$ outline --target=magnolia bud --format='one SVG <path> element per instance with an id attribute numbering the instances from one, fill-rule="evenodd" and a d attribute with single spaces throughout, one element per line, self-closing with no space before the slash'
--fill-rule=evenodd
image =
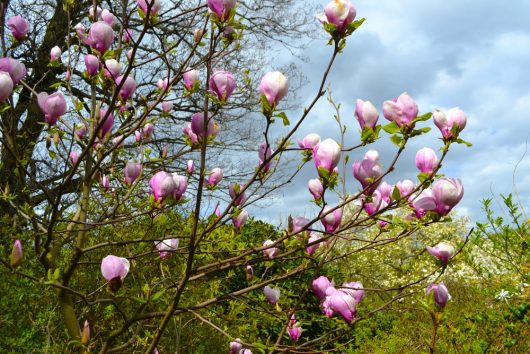
<path id="1" fill-rule="evenodd" d="M 10 263 L 13 268 L 18 268 L 22 263 L 23 255 L 22 246 L 20 240 L 17 239 L 13 244 L 11 255 Z"/>

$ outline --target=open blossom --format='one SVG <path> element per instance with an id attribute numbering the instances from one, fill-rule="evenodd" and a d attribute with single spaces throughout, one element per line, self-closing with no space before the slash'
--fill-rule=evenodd
<path id="1" fill-rule="evenodd" d="M 176 187 L 174 180 L 172 175 L 164 171 L 159 171 L 151 177 L 149 184 L 150 189 L 155 201 L 162 201 L 166 198 L 172 195 L 173 192 Z"/>
<path id="2" fill-rule="evenodd" d="M 272 259 L 276 257 L 279 253 L 279 249 L 276 247 L 270 247 L 267 246 L 272 246 L 274 243 L 274 241 L 270 240 L 266 240 L 263 244 L 264 247 L 268 247 L 269 248 L 264 249 L 263 252 L 264 256 L 265 256 L 270 259 Z"/>
<path id="3" fill-rule="evenodd" d="M 183 79 L 185 88 L 189 91 L 191 91 L 195 86 L 199 79 L 199 72 L 196 70 L 192 69 L 183 73 Z"/>
<path id="4" fill-rule="evenodd" d="M 360 182 L 363 189 L 365 189 L 370 186 L 365 192 L 365 194 L 369 195 L 375 191 L 381 181 L 374 183 L 374 181 L 380 177 L 383 173 L 381 166 L 379 162 L 379 156 L 378 152 L 374 150 L 369 150 L 365 155 L 362 161 L 355 161 L 352 167 L 354 177 Z"/>
<path id="5" fill-rule="evenodd" d="M 57 121 L 59 117 L 63 115 L 67 111 L 67 106 L 66 101 L 62 92 L 58 91 L 50 95 L 44 92 L 38 94 L 37 98 L 39 107 L 44 114 L 44 118 L 46 122 L 50 125 L 54 125 Z"/>
<path id="6" fill-rule="evenodd" d="M 106 52 L 111 46 L 113 42 L 114 38 L 114 33 L 111 27 L 106 23 L 102 21 L 99 21 L 92 24 L 89 31 L 88 36 L 85 40 L 85 42 L 100 53 L 102 54 Z"/>
<path id="7" fill-rule="evenodd" d="M 353 6 L 349 1 L 339 0 L 333 0 L 327 4 L 324 10 L 324 14 L 318 18 L 323 23 L 327 23 L 335 25 L 337 33 L 344 33 L 350 23 L 352 23 L 356 16 L 356 10 Z"/>
<path id="8" fill-rule="evenodd" d="M 18 84 L 26 75 L 27 71 L 25 65 L 21 63 L 17 60 L 9 57 L 0 58 L 0 71 L 8 73 L 12 80 L 14 85 L 18 85 Z"/>
<path id="9" fill-rule="evenodd" d="M 382 209 L 389 205 L 388 204 L 383 198 L 380 191 L 376 190 L 372 195 L 371 197 L 371 201 L 367 202 L 368 201 L 363 200 L 363 204 L 362 204 L 365 211 L 368 215 L 372 215 L 378 212 Z"/>
<path id="10" fill-rule="evenodd" d="M 363 286 L 361 282 L 346 282 L 342 284 L 342 288 L 340 290 L 352 296 L 356 304 L 359 304 L 361 301 L 365 296 L 365 292 Z"/>
<path id="11" fill-rule="evenodd" d="M 390 100 L 384 102 L 383 107 L 383 114 L 385 118 L 391 121 L 395 121 L 399 127 L 407 126 L 417 117 L 418 111 L 418 107 L 415 101 L 406 93 L 402 93 L 399 97 L 392 101 Z"/>
<path id="12" fill-rule="evenodd" d="M 377 190 L 378 190 L 383 201 L 388 204 L 391 201 L 394 188 L 395 187 L 389 184 L 385 181 L 384 181 L 378 186 Z"/>
<path id="13" fill-rule="evenodd" d="M 232 10 L 236 4 L 236 0 L 208 0 L 208 7 L 212 13 L 214 13 L 219 20 L 223 22 L 229 18 Z"/>
<path id="14" fill-rule="evenodd" d="M 267 300 L 270 304 L 276 304 L 278 301 L 280 297 L 280 289 L 278 288 L 272 288 L 268 285 L 264 287 L 264 293 Z"/>
<path id="15" fill-rule="evenodd" d="M 11 32 L 13 36 L 16 40 L 20 41 L 26 38 L 27 34 L 29 31 L 29 22 L 21 16 L 17 15 L 12 17 L 7 21 L 7 25 Z"/>
<path id="16" fill-rule="evenodd" d="M 447 264 L 449 260 L 449 259 L 453 257 L 455 253 L 455 251 L 454 247 L 450 244 L 442 242 L 439 243 L 439 244 L 434 247 L 431 247 L 427 246 L 426 248 L 429 253 L 440 260 L 443 264 Z"/>
<path id="17" fill-rule="evenodd" d="M 212 169 L 207 179 L 207 185 L 210 187 L 214 187 L 222 180 L 223 176 L 223 172 L 219 167 Z"/>
<path id="18" fill-rule="evenodd" d="M 447 301 L 451 300 L 451 296 L 448 291 L 447 287 L 442 283 L 438 284 L 432 284 L 426 289 L 427 294 L 433 293 L 435 303 L 442 309 L 446 306 L 447 302 Z"/>
<path id="19" fill-rule="evenodd" d="M 351 323 L 356 316 L 356 302 L 353 296 L 349 293 L 344 291 L 331 288 L 332 289 L 328 288 L 326 296 L 326 300 L 327 304 L 331 310 L 339 314 L 347 323 Z"/>
<path id="20" fill-rule="evenodd" d="M 19 267 L 22 263 L 23 255 L 22 246 L 20 240 L 16 239 L 13 244 L 12 249 L 10 260 L 10 263 L 11 267 L 15 268 Z"/>
<path id="21" fill-rule="evenodd" d="M 433 115 L 434 124 L 438 127 L 441 132 L 444 139 L 447 139 L 455 137 L 465 128 L 467 120 L 466 115 L 460 108 L 456 107 L 452 108 L 446 113 L 440 110 L 434 110 Z M 455 124 L 457 128 L 456 131 L 456 136 L 453 136 L 452 129 Z"/>
<path id="22" fill-rule="evenodd" d="M 295 342 L 298 341 L 301 336 L 302 332 L 302 329 L 299 322 L 295 322 L 294 324 L 290 324 L 287 329 L 290 339 Z"/>
<path id="23" fill-rule="evenodd" d="M 329 212 L 332 208 L 326 206 L 321 213 L 326 216 L 322 217 L 321 221 L 327 233 L 333 233 L 340 225 L 342 217 L 342 211 L 340 207 L 336 209 L 331 212 Z"/>
<path id="24" fill-rule="evenodd" d="M 327 139 L 315 145 L 313 149 L 313 154 L 312 154 L 315 165 L 320 175 L 321 172 L 320 169 L 323 169 L 331 173 L 335 168 L 337 166 L 340 159 L 341 149 L 339 145 L 335 141 L 331 139 Z"/>
<path id="25" fill-rule="evenodd" d="M 236 338 L 235 340 L 230 343 L 230 348 L 229 346 L 230 351 L 230 354 L 238 354 L 241 349 L 242 351 L 243 346 L 239 338 Z"/>
<path id="26" fill-rule="evenodd" d="M 125 183 L 129 185 L 131 185 L 140 175 L 142 171 L 142 164 L 131 161 L 128 161 L 126 165 L 124 171 Z"/>
<path id="27" fill-rule="evenodd" d="M 179 201 L 182 197 L 186 191 L 188 184 L 187 179 L 185 176 L 181 176 L 179 175 L 175 172 L 176 173 L 172 173 L 172 175 L 175 185 L 175 187 L 173 191 L 173 197 L 175 201 Z"/>
<path id="28" fill-rule="evenodd" d="M 317 144 L 321 142 L 321 139 L 319 135 L 314 133 L 310 133 L 304 137 L 304 139 L 298 141 L 298 146 L 302 149 L 312 150 Z"/>
<path id="29" fill-rule="evenodd" d="M 117 60 L 113 59 L 107 59 L 109 60 L 105 60 L 104 66 L 104 70 L 105 76 L 110 78 L 114 80 L 120 76 L 122 68 L 122 66 Z"/>
<path id="30" fill-rule="evenodd" d="M 101 266 L 101 272 L 104 278 L 109 282 L 111 290 L 115 292 L 121 287 L 123 279 L 125 278 L 129 271 L 130 267 L 129 261 L 125 258 L 119 257 L 113 255 L 109 255 L 102 259 Z"/>
<path id="31" fill-rule="evenodd" d="M 1 71 L 0 72 L 0 102 L 2 102 L 6 100 L 11 94 L 13 90 L 14 86 L 13 82 L 11 78 L 8 73 Z"/>
<path id="32" fill-rule="evenodd" d="M 287 95 L 289 86 L 287 78 L 280 72 L 276 71 L 277 72 L 269 72 L 265 74 L 260 83 L 259 88 L 260 93 L 265 96 L 270 105 L 274 107 L 278 104 L 280 100 L 284 98 Z"/>
<path id="33" fill-rule="evenodd" d="M 424 211 L 434 211 L 443 216 L 447 215 L 458 202 L 462 199 L 464 192 L 463 186 L 460 179 L 446 178 L 442 178 L 434 183 L 432 189 L 427 188 L 421 192 L 421 193 L 413 202 L 414 208 Z"/>
<path id="34" fill-rule="evenodd" d="M 312 287 L 313 291 L 319 300 L 323 300 L 326 296 L 326 290 L 331 286 L 333 286 L 332 283 L 327 277 L 323 276 L 319 276 L 319 277 L 313 280 L 312 283 Z"/>
<path id="35" fill-rule="evenodd" d="M 304 217 L 297 217 L 289 220 L 289 233 L 292 235 L 299 234 L 303 228 L 304 228 L 309 224 L 310 220 Z M 302 235 L 297 235 L 300 236 Z"/>
<path id="36" fill-rule="evenodd" d="M 240 205 L 244 203 L 246 199 L 244 192 L 240 192 L 240 191 L 242 187 L 239 184 L 229 185 L 229 194 L 232 200 L 234 200 L 234 205 L 236 206 Z"/>
<path id="37" fill-rule="evenodd" d="M 321 179 L 312 179 L 308 181 L 308 188 L 310 192 L 313 196 L 316 201 L 320 200 L 322 196 L 324 191 L 323 186 L 320 180 Z"/>
<path id="38" fill-rule="evenodd" d="M 144 14 L 147 14 L 149 8 L 150 10 L 150 14 L 152 15 L 156 15 L 159 11 L 161 6 L 160 5 L 160 1 L 158 0 L 136 0 L 137 4 Z"/>
<path id="39" fill-rule="evenodd" d="M 355 116 L 358 121 L 360 125 L 361 129 L 369 128 L 373 129 L 376 125 L 378 120 L 379 115 L 374 105 L 369 101 L 364 101 L 360 99 L 357 99 L 356 104 Z"/>
<path id="40" fill-rule="evenodd" d="M 408 197 L 410 198 L 412 192 L 415 188 L 414 182 L 410 181 L 412 180 L 405 179 L 405 180 L 397 182 L 396 185 L 399 191 L 402 198 L 406 196 L 410 196 Z"/>
<path id="41" fill-rule="evenodd" d="M 209 82 L 210 90 L 217 95 L 217 98 L 221 101 L 226 101 L 232 94 L 236 86 L 235 80 L 233 76 L 230 72 L 222 70 L 216 70 L 211 76 Z"/>
<path id="42" fill-rule="evenodd" d="M 134 94 L 137 85 L 135 80 L 131 76 L 127 76 L 125 79 L 123 75 L 117 78 L 115 82 L 116 83 L 116 87 L 119 87 L 122 83 L 122 81 L 124 81 L 123 85 L 122 85 L 120 90 L 119 93 L 120 98 L 125 101 L 129 99 Z"/>
<path id="43" fill-rule="evenodd" d="M 165 259 L 171 256 L 171 254 L 177 250 L 179 245 L 179 239 L 177 238 L 173 238 L 171 239 L 167 239 L 159 241 L 155 241 L 155 246 L 158 252 L 159 252 L 159 256 L 161 259 Z"/>
<path id="44" fill-rule="evenodd" d="M 268 145 L 264 142 L 259 145 L 258 149 L 259 165 L 262 169 L 263 173 L 269 171 L 271 163 L 270 158 L 272 154 L 272 149 L 271 151 L 270 145 Z M 270 160 L 266 162 L 265 161 L 265 160 Z"/>
<path id="45" fill-rule="evenodd" d="M 425 173 L 432 174 L 438 165 L 438 160 L 436 155 L 434 151 L 430 148 L 425 147 L 417 152 L 415 162 L 416 160 L 416 165 L 420 172 Z"/>
<path id="46" fill-rule="evenodd" d="M 248 213 L 246 210 L 242 209 L 237 215 L 232 216 L 232 220 L 234 227 L 238 230 L 244 225 L 248 218 Z"/>

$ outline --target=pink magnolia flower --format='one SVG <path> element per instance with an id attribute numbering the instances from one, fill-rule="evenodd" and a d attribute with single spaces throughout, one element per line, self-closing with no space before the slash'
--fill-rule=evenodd
<path id="1" fill-rule="evenodd" d="M 327 170 L 330 174 L 337 166 L 340 159 L 341 149 L 339 145 L 335 141 L 331 139 L 327 139 L 314 146 L 313 150 L 313 159 L 320 176 L 321 172 L 320 169 Z"/>
<path id="2" fill-rule="evenodd" d="M 210 115 L 206 120 L 206 125 L 205 122 L 205 115 L 203 112 L 199 112 L 192 115 L 191 122 L 191 129 L 194 134 L 199 138 L 212 138 L 216 136 L 219 131 L 219 126 Z"/>
<path id="3" fill-rule="evenodd" d="M 83 123 L 79 123 L 75 125 L 74 130 L 75 139 L 79 141 L 83 140 L 87 134 L 88 133 L 88 129 L 86 125 Z"/>
<path id="4" fill-rule="evenodd" d="M 389 204 L 392 198 L 392 194 L 395 187 L 391 185 L 384 181 L 378 186 L 377 190 L 379 191 L 381 199 L 386 203 Z"/>
<path id="5" fill-rule="evenodd" d="M 289 228 L 291 236 L 292 235 L 302 236 L 300 235 L 296 235 L 301 232 L 301 230 L 309 224 L 310 220 L 304 217 L 298 217 L 290 219 Z"/>
<path id="6" fill-rule="evenodd" d="M 357 99 L 356 104 L 355 116 L 358 121 L 360 125 L 361 129 L 369 128 L 373 129 L 376 125 L 378 120 L 379 115 L 374 105 L 369 101 L 364 101 L 360 99 Z"/>
<path id="7" fill-rule="evenodd" d="M 230 342 L 230 354 L 238 354 L 241 349 L 242 351 L 243 346 L 240 342 L 240 339 L 238 338 L 237 337 L 234 341 Z"/>
<path id="8" fill-rule="evenodd" d="M 133 37 L 133 33 L 131 29 L 124 29 L 123 31 L 122 38 L 122 42 L 126 44 L 127 44 L 131 42 Z"/>
<path id="9" fill-rule="evenodd" d="M 437 157 L 435 153 L 432 149 L 425 147 L 417 152 L 416 157 L 416 165 L 420 172 L 425 173 L 432 174 L 438 165 L 438 161 Z"/>
<path id="10" fill-rule="evenodd" d="M 234 9 L 236 4 L 236 0 L 208 0 L 208 7 L 212 13 L 214 13 L 219 20 L 223 22 L 229 18 L 232 10 Z"/>
<path id="11" fill-rule="evenodd" d="M 465 114 L 460 108 L 456 107 L 449 110 L 447 114 L 440 110 L 434 110 L 433 115 L 434 124 L 438 127 L 441 132 L 444 139 L 449 139 L 457 136 L 465 127 L 467 122 L 467 118 Z M 456 136 L 453 135 L 452 131 L 453 125 L 457 125 Z"/>
<path id="12" fill-rule="evenodd" d="M 434 247 L 431 247 L 427 246 L 426 248 L 429 253 L 440 260 L 443 264 L 447 264 L 449 260 L 449 259 L 453 257 L 455 253 L 455 251 L 454 247 L 450 244 L 442 242 L 439 243 L 439 244 Z"/>
<path id="13" fill-rule="evenodd" d="M 342 284 L 342 288 L 340 290 L 348 294 L 354 298 L 355 304 L 359 304 L 361 301 L 365 296 L 365 292 L 363 286 L 361 282 L 346 282 Z"/>
<path id="14" fill-rule="evenodd" d="M 402 181 L 399 181 L 396 185 L 399 191 L 402 198 L 406 196 L 410 196 L 408 197 L 410 198 L 412 192 L 415 188 L 414 182 L 410 180 L 406 179 Z"/>
<path id="15" fill-rule="evenodd" d="M 169 87 L 169 83 L 170 81 L 168 77 L 164 77 L 166 78 L 162 78 L 157 81 L 157 88 L 161 91 L 167 91 L 168 87 Z"/>
<path id="16" fill-rule="evenodd" d="M 20 240 L 16 239 L 13 244 L 12 249 L 10 260 L 10 263 L 13 268 L 18 268 L 22 263 L 23 257 L 23 253 L 22 246 Z"/>
<path id="17" fill-rule="evenodd" d="M 326 215 L 325 216 L 321 218 L 321 222 L 323 225 L 327 233 L 333 233 L 340 225 L 342 217 L 342 212 L 341 208 L 338 208 L 331 212 L 329 212 L 332 208 L 328 206 L 327 206 L 322 210 L 322 215 Z"/>
<path id="18" fill-rule="evenodd" d="M 316 242 L 322 239 L 321 238 L 320 234 L 315 232 L 311 232 L 308 241 L 308 246 L 306 247 L 306 251 L 310 256 L 320 247 L 321 243 L 322 242 Z"/>
<path id="19" fill-rule="evenodd" d="M 266 240 L 263 244 L 264 247 L 268 247 L 269 248 L 264 249 L 263 252 L 264 256 L 265 256 L 270 259 L 272 259 L 276 257 L 279 253 L 279 249 L 276 247 L 270 247 L 271 246 L 274 244 L 274 241 L 270 240 Z"/>
<path id="20" fill-rule="evenodd" d="M 196 70 L 192 69 L 183 73 L 183 79 L 185 88 L 189 91 L 191 91 L 195 86 L 199 79 L 199 72 Z"/>
<path id="21" fill-rule="evenodd" d="M 221 213 L 220 206 L 221 205 L 217 204 L 213 214 L 218 218 L 222 217 L 221 216 Z"/>
<path id="22" fill-rule="evenodd" d="M 108 192 L 110 185 L 110 180 L 108 176 L 107 175 L 103 175 L 101 178 L 100 183 L 102 189 L 106 192 Z"/>
<path id="23" fill-rule="evenodd" d="M 191 123 L 187 123 L 189 124 L 185 125 L 183 129 L 182 129 L 184 134 L 188 137 L 192 145 L 194 145 L 198 143 L 198 139 L 197 135 L 193 132 L 192 125 Z"/>
<path id="24" fill-rule="evenodd" d="M 237 183 L 229 186 L 229 194 L 231 198 L 234 202 L 233 204 L 236 206 L 240 205 L 244 203 L 246 199 L 244 192 L 240 192 L 240 191 L 242 187 L 238 184 Z"/>
<path id="25" fill-rule="evenodd" d="M 154 124 L 150 123 L 148 123 L 143 126 L 141 134 L 144 139 L 149 139 L 153 136 L 154 130 Z"/>
<path id="26" fill-rule="evenodd" d="M 330 309 L 339 314 L 347 323 L 351 323 L 356 316 L 356 303 L 354 298 L 352 295 L 341 290 L 336 290 L 330 293 L 332 294 L 326 296 L 326 300 L 328 301 Z"/>
<path id="27" fill-rule="evenodd" d="M 186 167 L 186 172 L 188 175 L 192 175 L 194 171 L 195 167 L 194 162 L 193 160 L 188 160 Z"/>
<path id="28" fill-rule="evenodd" d="M 102 21 L 98 21 L 91 25 L 86 43 L 99 52 L 99 53 L 104 54 L 111 46 L 113 42 L 114 38 L 114 33 L 111 27 L 106 23 Z"/>
<path id="29" fill-rule="evenodd" d="M 312 179 L 308 181 L 308 188 L 310 192 L 313 196 L 316 201 L 320 200 L 322 196 L 324 191 L 323 186 L 320 180 L 321 179 Z"/>
<path id="30" fill-rule="evenodd" d="M 99 61 L 97 57 L 91 54 L 87 54 L 86 56 L 85 54 L 84 60 L 88 76 L 92 76 L 96 74 L 99 70 Z"/>
<path id="31" fill-rule="evenodd" d="M 104 66 L 104 70 L 105 76 L 110 78 L 113 80 L 117 79 L 120 75 L 121 74 L 122 66 L 117 60 L 113 59 L 109 59 L 105 61 Z"/>
<path id="32" fill-rule="evenodd" d="M 114 21 L 114 15 L 109 10 L 105 9 L 101 12 L 101 19 L 110 26 L 112 26 Z"/>
<path id="33" fill-rule="evenodd" d="M 71 164 L 74 165 L 76 165 L 79 159 L 79 157 L 80 153 L 77 151 L 71 151 L 69 155 L 69 159 Z"/>
<path id="34" fill-rule="evenodd" d="M 155 246 L 157 250 L 159 252 L 159 256 L 162 260 L 163 259 L 169 258 L 172 254 L 174 252 L 178 249 L 179 243 L 179 239 L 177 238 L 173 238 L 171 239 L 167 239 L 159 241 L 155 241 Z"/>
<path id="35" fill-rule="evenodd" d="M 442 283 L 438 284 L 432 284 L 427 288 L 426 293 L 429 294 L 433 291 L 434 300 L 437 305 L 442 309 L 446 306 L 447 302 L 447 301 L 451 300 L 451 296 L 448 291 L 447 287 Z"/>
<path id="36" fill-rule="evenodd" d="M 175 185 L 175 187 L 173 191 L 173 197 L 175 201 L 179 201 L 187 190 L 188 183 L 186 177 L 178 175 L 177 173 L 173 173 L 172 175 Z"/>
<path id="37" fill-rule="evenodd" d="M 336 29 L 338 33 L 344 33 L 350 23 L 352 23 L 356 16 L 356 10 L 353 6 L 349 1 L 339 0 L 335 0 L 328 3 L 324 10 L 324 14 L 318 18 L 323 23 L 327 23 L 335 25 Z"/>
<path id="38" fill-rule="evenodd" d="M 269 72 L 265 74 L 260 83 L 259 88 L 260 93 L 265 96 L 270 105 L 274 107 L 287 95 L 289 86 L 287 78 L 280 72 L 276 71 L 277 72 Z"/>
<path id="39" fill-rule="evenodd" d="M 148 8 L 150 8 L 150 14 L 152 15 L 156 15 L 159 11 L 161 6 L 159 0 L 137 0 L 137 4 L 144 14 L 148 14 Z"/>
<path id="40" fill-rule="evenodd" d="M 0 72 L 0 102 L 2 102 L 9 98 L 13 90 L 14 86 L 13 82 L 11 78 L 8 73 L 1 71 Z"/>
<path id="41" fill-rule="evenodd" d="M 321 142 L 321 139 L 319 135 L 314 133 L 310 133 L 304 137 L 304 139 L 298 141 L 298 146 L 302 149 L 313 150 L 313 149 L 317 144 Z"/>
<path id="42" fill-rule="evenodd" d="M 264 142 L 259 145 L 258 149 L 259 165 L 262 169 L 263 172 L 268 172 L 270 168 L 271 163 L 270 158 L 272 154 L 272 149 L 271 151 L 270 145 L 268 145 Z M 266 160 L 270 160 L 266 162 L 265 163 Z"/>
<path id="43" fill-rule="evenodd" d="M 232 217 L 232 221 L 235 228 L 238 230 L 245 224 L 248 218 L 248 213 L 246 210 L 242 209 L 237 215 L 233 215 Z"/>
<path id="44" fill-rule="evenodd" d="M 319 300 L 321 300 L 325 299 L 326 295 L 326 291 L 329 287 L 333 286 L 332 283 L 327 277 L 323 276 L 319 276 L 319 277 L 313 280 L 312 283 L 312 287 L 313 291 Z"/>
<path id="45" fill-rule="evenodd" d="M 18 41 L 20 41 L 26 38 L 27 34 L 29 31 L 29 22 L 21 16 L 16 15 L 12 17 L 7 21 L 7 25 L 11 32 L 14 38 Z"/>
<path id="46" fill-rule="evenodd" d="M 392 101 L 389 100 L 384 102 L 383 107 L 383 113 L 384 117 L 390 121 L 395 121 L 399 127 L 407 126 L 417 117 L 418 111 L 418 107 L 415 101 L 406 93 L 402 93 L 400 96 Z"/>
<path id="47" fill-rule="evenodd" d="M 363 207 L 365 211 L 368 215 L 372 215 L 376 213 L 387 206 L 388 204 L 384 200 L 379 190 L 376 190 L 372 195 L 371 201 L 367 202 L 363 201 Z"/>
<path id="48" fill-rule="evenodd" d="M 60 60 L 62 53 L 62 52 L 60 48 L 61 47 L 55 46 L 50 50 L 50 61 Z"/>
<path id="49" fill-rule="evenodd" d="M 287 330 L 289 335 L 290 339 L 295 342 L 298 341 L 301 336 L 302 332 L 302 328 L 300 326 L 299 322 L 295 322 L 294 324 L 289 326 Z"/>
<path id="50" fill-rule="evenodd" d="M 233 76 L 230 72 L 222 70 L 218 70 L 213 73 L 210 78 L 209 82 L 210 90 L 217 95 L 218 99 L 223 102 L 227 100 L 232 94 L 236 86 L 235 80 Z"/>
<path id="51" fill-rule="evenodd" d="M 462 199 L 464 192 L 463 185 L 459 179 L 447 178 L 441 178 L 440 180 L 436 181 L 432 189 L 426 188 L 413 202 L 414 208 L 423 211 L 435 211 L 442 216 L 447 215 L 458 202 Z"/>
<path id="52" fill-rule="evenodd" d="M 374 183 L 383 173 L 382 169 L 379 162 L 379 156 L 378 152 L 374 150 L 369 150 L 365 155 L 362 161 L 355 161 L 352 167 L 354 177 L 361 183 L 363 190 L 370 186 L 365 192 L 365 194 L 369 195 L 373 193 L 376 189 L 380 182 L 380 181 Z"/>
<path id="53" fill-rule="evenodd" d="M 155 201 L 163 201 L 167 197 L 172 196 L 173 192 L 176 187 L 175 182 L 172 175 L 164 171 L 160 171 L 151 177 L 149 184 L 150 189 Z"/>
<path id="54" fill-rule="evenodd" d="M 18 84 L 25 76 L 27 72 L 25 65 L 21 63 L 17 60 L 12 58 L 7 57 L 5 58 L 0 58 L 0 71 L 8 73 L 12 80 L 14 85 L 18 85 Z"/>
<path id="55" fill-rule="evenodd" d="M 125 278 L 129 271 L 130 267 L 129 261 L 125 258 L 119 257 L 113 255 L 109 255 L 102 259 L 101 266 L 101 272 L 103 276 L 110 284 L 110 289 L 115 292 L 121 287 L 123 279 Z"/>
<path id="56" fill-rule="evenodd" d="M 208 177 L 207 181 L 207 185 L 210 187 L 214 187 L 222 180 L 223 176 L 223 172 L 219 167 L 212 169 Z"/>
<path id="57" fill-rule="evenodd" d="M 129 185 L 131 185 L 140 175 L 142 171 L 142 165 L 139 163 L 131 161 L 128 161 L 126 165 L 124 171 L 125 183 Z"/>
<path id="58" fill-rule="evenodd" d="M 58 91 L 50 95 L 44 92 L 38 94 L 37 98 L 39 107 L 44 114 L 44 118 L 46 122 L 50 125 L 54 125 L 57 121 L 59 117 L 65 113 L 67 109 L 66 101 L 62 92 Z"/>
<path id="59" fill-rule="evenodd" d="M 163 101 L 162 104 L 162 110 L 164 113 L 168 113 L 172 110 L 174 105 L 173 102 L 169 101 Z"/>
<path id="60" fill-rule="evenodd" d="M 94 6 L 90 6 L 88 11 L 88 15 L 91 20 L 101 19 L 102 10 L 101 7 L 97 6 L 96 7 L 96 12 L 94 15 Z"/>
<path id="61" fill-rule="evenodd" d="M 272 288 L 268 285 L 264 287 L 264 293 L 267 300 L 270 304 L 276 304 L 278 301 L 280 297 L 280 289 L 278 288 Z"/>
<path id="62" fill-rule="evenodd" d="M 111 133 L 114 121 L 114 116 L 112 111 L 109 112 L 108 109 L 101 108 L 100 110 L 99 125 L 101 125 L 99 130 L 98 135 L 102 139 L 107 137 Z M 104 120 L 103 124 L 101 122 Z"/>
<path id="63" fill-rule="evenodd" d="M 136 81 L 131 76 L 127 76 L 125 79 L 123 75 L 122 75 L 117 78 L 115 82 L 117 87 L 124 81 L 123 85 L 120 90 L 119 93 L 120 98 L 125 101 L 129 99 L 134 93 L 136 89 Z"/>

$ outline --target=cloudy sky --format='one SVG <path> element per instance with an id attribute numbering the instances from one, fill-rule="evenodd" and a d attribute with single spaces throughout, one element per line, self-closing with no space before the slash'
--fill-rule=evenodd
<path id="1" fill-rule="evenodd" d="M 515 177 L 517 190 L 523 204 L 530 212 L 530 156 L 524 156 L 526 141 L 530 133 L 530 2 L 521 0 L 505 2 L 483 1 L 358 0 L 353 3 L 357 10 L 357 18 L 366 17 L 366 22 L 348 41 L 347 47 L 337 60 L 328 80 L 332 88 L 334 99 L 342 104 L 341 117 L 348 127 L 347 146 L 359 143 L 358 126 L 354 116 L 354 104 L 357 97 L 373 102 L 380 112 L 384 100 L 391 99 L 406 91 L 416 100 L 422 113 L 438 108 L 447 109 L 458 106 L 468 114 L 468 124 L 461 137 L 473 143 L 473 147 L 454 146 L 441 171 L 448 176 L 462 178 L 465 194 L 458 211 L 474 220 L 483 218 L 480 200 L 501 193 L 506 194 L 514 191 L 512 180 L 516 163 L 518 167 Z M 315 209 L 309 204 L 310 196 L 306 188 L 307 179 L 316 177 L 314 166 L 308 164 L 290 187 L 276 196 L 271 206 L 254 211 L 269 221 L 283 222 L 288 214 L 314 216 Z M 318 81 L 332 51 L 323 40 L 314 40 L 302 54 L 310 59 L 308 64 L 286 56 L 288 60 L 294 61 L 310 79 L 310 83 L 299 93 L 303 104 L 308 104 L 317 89 Z M 433 131 L 413 143 L 388 180 L 392 184 L 404 178 L 415 179 L 417 172 L 414 163 L 415 152 L 426 145 L 436 150 L 441 146 L 438 131 L 430 121 Z M 315 131 L 324 139 L 329 137 L 338 139 L 338 129 L 334 124 L 332 107 L 322 99 L 303 125 L 298 138 Z M 354 193 L 359 186 L 351 174 L 351 161 L 361 158 L 368 148 L 351 153 L 346 173 L 349 192 Z M 386 138 L 375 146 L 380 153 L 383 164 L 388 165 L 396 149 Z M 290 112 L 291 122 L 297 114 Z M 380 114 L 380 122 L 387 122 Z"/>

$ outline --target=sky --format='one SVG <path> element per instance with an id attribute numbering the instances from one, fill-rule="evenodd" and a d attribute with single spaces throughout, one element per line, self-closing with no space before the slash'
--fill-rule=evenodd
<path id="1" fill-rule="evenodd" d="M 353 2 L 357 10 L 357 18 L 365 17 L 366 21 L 360 29 L 349 38 L 345 50 L 337 59 L 328 79 L 335 101 L 341 104 L 341 119 L 348 126 L 346 146 L 359 143 L 358 125 L 354 117 L 355 102 L 357 98 L 371 101 L 380 111 L 380 123 L 387 122 L 382 115 L 382 103 L 406 91 L 417 101 L 421 114 L 437 108 L 445 110 L 457 106 L 466 112 L 469 122 L 460 137 L 474 144 L 471 148 L 461 145 L 453 146 L 441 170 L 446 176 L 460 178 L 464 184 L 465 196 L 457 208 L 459 214 L 467 216 L 473 221 L 484 219 L 480 201 L 484 198 L 493 197 L 500 201 L 499 194 L 517 193 L 523 206 L 530 213 L 530 156 L 525 153 L 530 130 L 530 1 L 500 1 L 392 0 L 361 0 Z M 267 203 L 253 210 L 256 217 L 284 225 L 287 215 L 313 217 L 317 209 L 308 202 L 311 198 L 306 186 L 308 180 L 317 176 L 314 164 L 308 164 L 291 184 Z M 314 96 L 321 76 L 328 61 L 332 50 L 324 40 L 313 40 L 301 55 L 309 60 L 305 62 L 289 55 L 282 56 L 278 64 L 296 63 L 309 79 L 309 83 L 298 93 L 302 107 L 308 104 Z M 431 133 L 413 142 L 387 181 L 392 184 L 404 178 L 415 179 L 418 172 L 414 163 L 414 157 L 419 148 L 430 147 L 437 151 L 441 144 L 439 130 L 430 121 Z M 295 136 L 295 141 L 312 132 L 318 133 L 322 138 L 339 138 L 338 129 L 333 119 L 334 109 L 322 98 Z M 346 171 L 348 191 L 354 194 L 360 185 L 352 178 L 351 167 L 353 160 L 360 159 L 369 148 L 378 150 L 384 167 L 390 163 L 396 148 L 386 138 L 374 145 L 351 153 Z M 292 123 L 301 114 L 299 110 L 288 113 Z M 282 133 L 281 126 L 274 131 L 279 137 Z M 494 202 L 495 209 L 501 211 L 499 204 Z M 321 1 L 322 9 L 328 1 Z"/>

